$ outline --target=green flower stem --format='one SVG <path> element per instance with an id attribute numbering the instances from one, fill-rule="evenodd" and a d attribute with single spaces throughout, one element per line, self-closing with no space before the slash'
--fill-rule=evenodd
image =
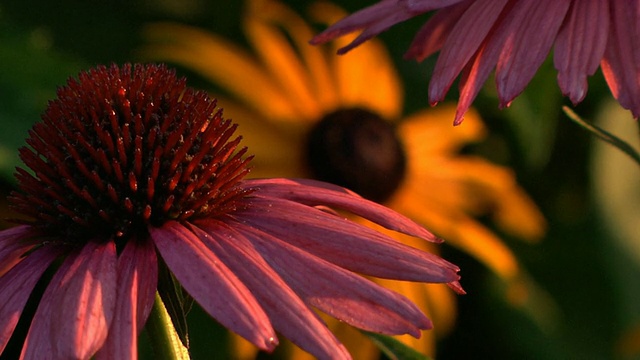
<path id="1" fill-rule="evenodd" d="M 592 124 L 587 122 L 581 118 L 567 106 L 563 106 L 563 110 L 568 117 L 579 125 L 599 138 L 619 149 L 630 157 L 640 166 L 640 155 L 637 150 L 626 142 L 612 134 Z"/>
<path id="2" fill-rule="evenodd" d="M 361 333 L 368 337 L 389 359 L 396 360 L 431 360 L 431 358 L 404 344 L 398 340 L 392 337 L 361 330 Z"/>
<path id="3" fill-rule="evenodd" d="M 159 359 L 166 360 L 189 360 L 190 358 L 188 351 L 183 345 L 174 327 L 170 317 L 159 294 L 156 291 L 155 301 L 145 328 L 150 338 L 154 353 Z"/>

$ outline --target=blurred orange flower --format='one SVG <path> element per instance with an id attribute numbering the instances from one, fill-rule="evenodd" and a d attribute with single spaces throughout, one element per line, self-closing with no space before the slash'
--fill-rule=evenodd
<path id="1" fill-rule="evenodd" d="M 387 144 L 387 134 L 376 125 L 370 133 L 358 133 L 349 151 L 356 149 L 353 159 L 362 161 L 346 168 L 354 177 L 397 178 L 391 189 L 378 199 L 388 206 L 417 220 L 453 245 L 481 261 L 521 295 L 523 273 L 514 255 L 495 233 L 475 218 L 488 215 L 503 230 L 522 239 L 535 240 L 542 236 L 546 225 L 543 217 L 533 202 L 518 185 L 512 171 L 476 156 L 459 154 L 460 149 L 467 144 L 479 141 L 487 134 L 480 117 L 472 108 L 466 116 L 464 125 L 453 128 L 450 121 L 456 111 L 453 105 L 420 111 L 407 117 L 402 118 L 403 92 L 399 77 L 382 43 L 373 39 L 353 50 L 351 56 L 337 57 L 334 52 L 351 41 L 346 37 L 320 47 L 307 45 L 314 31 L 300 16 L 282 4 L 267 0 L 248 1 L 243 27 L 253 53 L 219 36 L 193 27 L 172 23 L 152 24 L 145 30 L 148 44 L 143 50 L 144 57 L 157 61 L 167 61 L 182 65 L 197 72 L 225 91 L 227 95 L 216 94 L 228 117 L 236 120 L 245 136 L 244 142 L 255 154 L 251 176 L 322 177 L 316 165 L 308 163 L 310 132 L 317 131 L 318 125 L 337 114 L 354 111 L 365 115 L 348 118 L 344 122 L 377 124 L 375 119 L 381 119 L 391 131 L 391 148 L 401 148 L 400 159 L 386 159 L 388 154 L 377 149 L 360 149 L 361 143 Z M 384 285 L 406 296 L 421 307 L 434 322 L 434 329 L 424 333 L 420 340 L 400 336 L 402 341 L 424 353 L 433 355 L 436 337 L 446 334 L 455 323 L 455 297 L 445 286 L 394 282 Z M 378 351 L 356 331 L 339 322 L 329 322 L 332 329 L 345 344 L 359 358 L 374 356 Z M 310 7 L 311 20 L 322 23 L 333 23 L 345 14 L 338 7 L 322 2 Z M 389 234 L 411 246 L 434 251 L 426 242 Z M 385 170 L 402 169 L 400 175 L 391 172 L 381 176 L 367 172 L 379 169 Z M 353 178 L 344 178 L 345 183 L 359 193 L 359 188 L 348 182 Z M 370 160 L 373 168 L 361 164 Z"/>

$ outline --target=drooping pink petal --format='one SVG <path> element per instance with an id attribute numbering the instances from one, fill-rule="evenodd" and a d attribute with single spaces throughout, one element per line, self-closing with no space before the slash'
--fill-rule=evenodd
<path id="1" fill-rule="evenodd" d="M 312 255 L 303 249 L 292 246 L 269 234 L 239 222 L 233 227 L 251 241 L 256 249 L 269 264 L 283 279 L 289 286 L 307 302 L 328 314 L 359 328 L 385 334 L 410 334 L 416 337 L 420 337 L 420 329 L 431 328 L 431 323 L 417 307 L 407 299 L 343 268 L 334 265 Z"/>
<path id="2" fill-rule="evenodd" d="M 59 247 L 51 246 L 46 246 L 34 251 L 21 261 L 14 267 L 0 278 L 0 314 L 0 353 L 2 353 L 8 342 L 13 332 L 25 305 L 34 287 L 44 271 L 48 268 L 51 263 L 61 252 Z"/>
<path id="3" fill-rule="evenodd" d="M 453 5 L 462 1 L 477 1 L 475 0 L 397 0 L 398 2 L 403 4 L 404 7 L 406 7 L 407 11 L 416 14 L 421 14 L 430 11 L 439 9 Z"/>
<path id="4" fill-rule="evenodd" d="M 454 125 L 461 125 L 464 115 L 468 110 L 484 84 L 488 78 L 496 63 L 498 58 L 500 49 L 496 46 L 488 47 L 486 41 L 467 65 L 461 75 L 459 84 L 460 90 L 460 94 L 456 110 L 456 114 L 454 120 Z"/>
<path id="5" fill-rule="evenodd" d="M 22 359 L 88 359 L 104 344 L 113 315 L 116 289 L 116 266 L 117 256 L 114 242 L 89 241 L 80 251 L 68 256 L 47 287 L 36 312 L 24 345 Z"/>
<path id="6" fill-rule="evenodd" d="M 403 57 L 406 59 L 414 59 L 421 61 L 441 49 L 452 30 L 460 18 L 473 2 L 471 1 L 464 1 L 448 7 L 441 9 L 432 16 L 420 29 L 416 34 L 408 50 Z"/>
<path id="7" fill-rule="evenodd" d="M 460 125 L 464 115 L 469 108 L 496 65 L 500 60 L 502 56 L 506 57 L 502 61 L 507 61 L 510 57 L 515 61 L 512 54 L 507 49 L 512 49 L 516 31 L 524 29 L 519 22 L 524 21 L 519 18 L 517 22 L 511 14 L 517 11 L 520 17 L 527 17 L 519 8 L 510 2 L 496 23 L 490 34 L 488 34 L 484 42 L 465 67 L 460 77 L 459 88 L 460 86 L 460 95 L 454 120 L 454 125 Z M 505 70 L 502 70 L 500 85 L 504 88 L 505 81 L 504 76 L 518 76 L 518 70 L 514 70 L 514 74 L 504 74 Z M 532 73 L 522 85 L 523 88 L 533 75 Z M 506 103 L 506 97 L 499 92 L 502 100 Z M 530 1 L 528 5 L 536 7 Z M 430 101 L 433 100 L 430 92 Z M 495 80 L 498 81 L 498 73 Z M 506 66 L 503 62 L 502 67 Z"/>
<path id="8" fill-rule="evenodd" d="M 239 221 L 259 229 L 325 260 L 352 271 L 377 277 L 413 281 L 436 282 L 449 282 L 458 280 L 457 267 L 435 255 L 412 248 L 370 228 L 336 216 L 314 208 L 310 208 L 288 200 L 252 198 L 250 207 L 244 210 L 238 211 L 234 215 Z"/>
<path id="9" fill-rule="evenodd" d="M 454 80 L 472 57 L 478 50 L 487 36 L 498 20 L 500 15 L 508 0 L 476 0 L 469 7 L 452 29 L 438 57 L 429 86 L 429 103 L 434 104 L 443 100 Z"/>
<path id="10" fill-rule="evenodd" d="M 269 317 L 275 329 L 284 336 L 303 349 L 321 359 L 340 358 L 349 359 L 350 355 L 314 312 L 309 309 L 299 297 L 266 262 L 247 239 L 239 233 L 223 223 L 215 220 L 200 223 L 194 227 L 194 232 L 199 236 L 203 243 L 218 255 L 252 292 Z"/>
<path id="11" fill-rule="evenodd" d="M 375 4 L 360 10 L 340 20 L 313 38 L 310 43 L 315 45 L 324 43 L 343 35 L 361 29 L 365 30 L 348 45 L 338 50 L 338 54 L 344 54 L 352 49 L 396 24 L 426 12 L 436 9 L 445 7 L 463 1 L 461 0 L 421 0 L 417 1 L 395 0 L 382 0 Z"/>
<path id="12" fill-rule="evenodd" d="M 496 68 L 496 83 L 500 100 L 501 106 L 507 106 L 517 96 L 521 93 L 533 77 L 540 66 L 547 57 L 572 0 L 520 0 L 508 15 L 505 24 L 505 28 L 500 30 L 509 34 L 503 46 Z"/>
<path id="13" fill-rule="evenodd" d="M 573 1 L 564 23 L 557 36 L 554 46 L 554 64 L 558 72 L 558 83 L 564 95 L 568 96 L 575 105 L 583 100 L 587 92 L 587 76 L 593 75 L 598 67 L 603 55 L 609 34 L 610 18 L 608 1 Z"/>
<path id="14" fill-rule="evenodd" d="M 362 198 L 358 195 L 347 189 L 327 183 L 308 179 L 291 179 L 276 178 L 272 179 L 258 179 L 246 180 L 243 185 L 247 188 L 260 187 L 260 191 L 257 195 L 291 200 L 300 203 L 312 206 L 323 205 L 342 209 L 362 217 L 389 229 L 435 242 L 443 242 L 439 238 L 412 220 L 382 205 Z"/>
<path id="15" fill-rule="evenodd" d="M 174 221 L 169 221 L 159 228 L 151 227 L 150 232 L 158 250 L 170 269 L 185 289 L 210 315 L 218 320 L 221 324 L 245 338 L 263 350 L 272 351 L 278 342 L 267 316 L 254 297 L 246 287 L 226 265 L 209 249 L 202 242 L 199 238 L 183 225 Z"/>
<path id="16" fill-rule="evenodd" d="M 630 110 L 635 118 L 640 117 L 640 4 L 636 1 L 611 1 L 611 25 L 607 44 L 601 65 L 604 76 L 614 96 L 623 107 Z"/>
<path id="17" fill-rule="evenodd" d="M 0 231 L 0 277 L 19 262 L 23 254 L 35 245 L 35 242 L 26 240 L 34 233 L 31 227 L 26 225 L 22 225 Z"/>
<path id="18" fill-rule="evenodd" d="M 360 10 L 340 20 L 311 39 L 310 43 L 315 45 L 324 43 L 341 36 L 364 28 L 370 25 L 384 20 L 388 14 L 392 13 L 397 10 L 397 0 L 382 0 L 375 4 Z M 389 24 L 391 27 L 393 24 Z"/>
<path id="19" fill-rule="evenodd" d="M 96 355 L 95 359 L 136 359 L 138 354 L 137 345 L 137 338 L 145 324 L 154 302 L 154 298 L 157 287 L 158 269 L 155 249 L 152 242 L 146 241 L 133 240 L 128 242 L 118 258 L 117 269 L 117 291 L 115 312 L 108 336 L 104 345 Z"/>

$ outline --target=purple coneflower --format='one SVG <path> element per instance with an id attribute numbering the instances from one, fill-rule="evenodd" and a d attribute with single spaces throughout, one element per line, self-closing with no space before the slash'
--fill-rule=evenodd
<path id="1" fill-rule="evenodd" d="M 553 46 L 555 67 L 558 71 L 558 82 L 562 91 L 575 104 L 583 100 L 587 92 L 587 77 L 594 74 L 599 65 L 614 96 L 624 108 L 630 109 L 636 119 L 640 114 L 640 3 L 636 1 L 617 0 L 599 1 L 564 0 L 448 0 L 444 1 L 426 0 L 382 0 L 339 21 L 311 40 L 315 45 L 360 29 L 365 30 L 352 42 L 338 51 L 344 53 L 395 24 L 426 12 L 437 10 L 417 33 L 406 55 L 420 61 L 434 53 L 440 51 L 429 87 L 429 100 L 433 105 L 442 100 L 456 77 L 460 75 L 460 98 L 455 123 L 459 123 L 493 69 L 496 68 L 496 83 L 501 105 L 506 106 L 523 91 Z"/>
<path id="2" fill-rule="evenodd" d="M 359 328 L 385 334 L 409 334 L 418 337 L 421 329 L 431 328 L 431 323 L 411 301 L 356 274 L 411 281 L 444 283 L 461 293 L 456 266 L 434 255 L 404 245 L 383 234 L 340 217 L 328 207 L 349 211 L 393 230 L 438 242 L 429 231 L 391 210 L 364 199 L 343 188 L 315 181 L 283 179 L 243 180 L 248 171 L 246 148 L 238 149 L 240 137 L 232 138 L 237 126 L 224 119 L 215 102 L 204 93 L 186 87 L 185 81 L 163 66 L 114 66 L 92 69 L 58 90 L 57 99 L 50 102 L 41 122 L 34 126 L 20 156 L 32 172 L 18 168 L 19 191 L 12 194 L 13 208 L 33 219 L 0 234 L 0 353 L 5 349 L 34 287 L 48 268 L 53 272 L 34 313 L 22 350 L 22 358 L 137 358 L 137 336 L 147 320 L 157 290 L 159 265 L 164 262 L 182 286 L 210 315 L 263 350 L 270 351 L 278 344 L 275 330 L 319 358 L 346 358 L 350 356 L 311 308 L 319 310 Z"/>

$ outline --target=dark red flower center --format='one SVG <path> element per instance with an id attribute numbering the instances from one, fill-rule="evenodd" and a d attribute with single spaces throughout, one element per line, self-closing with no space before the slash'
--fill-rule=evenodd
<path id="1" fill-rule="evenodd" d="M 150 226 L 158 226 L 171 219 L 180 220 L 223 214 L 236 208 L 238 198 L 247 193 L 236 185 L 248 171 L 246 166 L 249 159 L 242 158 L 247 148 L 236 150 L 240 137 L 230 140 L 237 126 L 224 119 L 214 100 L 205 93 L 188 88 L 184 79 L 178 79 L 173 71 L 162 65 L 126 65 L 121 68 L 113 65 L 109 68 L 101 67 L 80 74 L 78 80 L 70 79 L 67 85 L 58 90 L 56 99 L 50 102 L 40 122 L 33 127 L 26 146 L 19 151 L 22 159 L 33 173 L 18 168 L 17 174 L 20 190 L 12 194 L 12 202 L 15 209 L 33 218 L 31 224 L 54 236 L 62 236 L 67 242 L 93 238 L 112 238 L 125 239 Z"/>
<path id="2" fill-rule="evenodd" d="M 406 169 L 406 156 L 402 144 L 396 135 L 395 128 L 376 114 L 366 110 L 357 108 L 338 110 L 323 117 L 311 130 L 307 144 L 307 162 L 314 177 L 320 180 L 329 182 L 346 187 L 373 201 L 382 202 L 388 199 L 400 185 L 404 177 Z"/>

